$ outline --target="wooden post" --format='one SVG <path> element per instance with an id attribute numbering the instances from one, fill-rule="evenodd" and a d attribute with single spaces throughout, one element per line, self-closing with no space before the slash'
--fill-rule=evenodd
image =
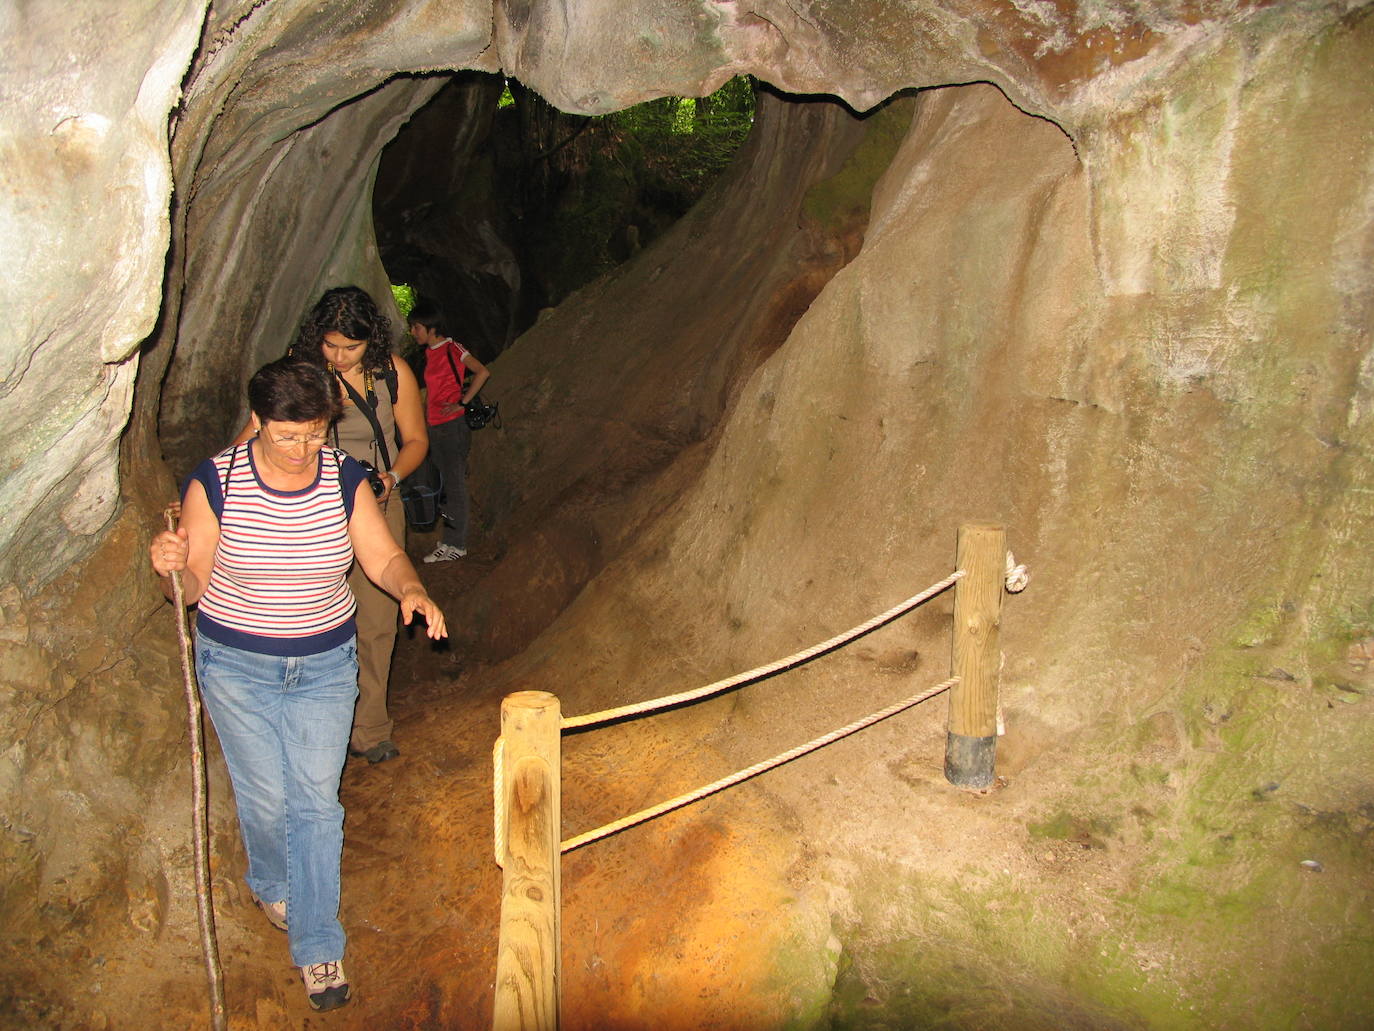
<path id="1" fill-rule="evenodd" d="M 961 526 L 958 537 L 956 567 L 967 572 L 956 584 L 951 672 L 961 680 L 950 690 L 945 769 L 946 780 L 959 787 L 990 788 L 994 781 L 998 679 L 1000 663 L 998 640 L 1006 554 L 1004 526 L 982 523 Z"/>
<path id="2" fill-rule="evenodd" d="M 505 843 L 503 887 L 493 1020 L 493 1031 L 557 1031 L 561 1024 L 560 879 L 561 789 L 560 775 L 561 715 L 558 698 L 545 692 L 527 691 L 509 695 L 502 702 L 504 839 Z"/>

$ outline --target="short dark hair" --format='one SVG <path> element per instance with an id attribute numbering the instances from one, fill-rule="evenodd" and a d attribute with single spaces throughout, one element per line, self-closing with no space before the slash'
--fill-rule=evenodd
<path id="1" fill-rule="evenodd" d="M 367 292 L 355 285 L 328 289 L 319 299 L 304 320 L 288 353 L 302 361 L 322 366 L 326 364 L 321 348 L 325 334 L 336 331 L 351 340 L 362 340 L 367 342 L 362 361 L 363 368 L 375 372 L 389 368 L 391 323 Z"/>
<path id="2" fill-rule="evenodd" d="M 339 388 L 334 379 L 321 366 L 297 360 L 289 356 L 269 363 L 258 370 L 248 382 L 248 397 L 250 408 L 260 421 L 304 423 L 322 420 L 329 422 L 338 417 L 342 410 Z"/>
<path id="3" fill-rule="evenodd" d="M 415 303 L 407 317 L 408 325 L 421 325 L 443 335 L 450 335 L 446 332 L 444 313 L 436 303 L 428 298 L 421 297 L 416 299 Z"/>

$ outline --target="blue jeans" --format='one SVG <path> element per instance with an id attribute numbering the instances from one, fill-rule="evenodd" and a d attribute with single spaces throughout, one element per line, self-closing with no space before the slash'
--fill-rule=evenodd
<path id="1" fill-rule="evenodd" d="M 203 698 L 222 748 L 233 786 L 241 832 L 248 859 L 247 884 L 263 902 L 286 901 L 291 959 L 297 967 L 343 959 L 346 937 L 338 918 L 344 810 L 338 796 L 357 694 L 356 644 L 352 641 L 322 653 L 300 657 L 270 656 L 226 646 L 199 635 L 196 646 L 196 669 Z"/>

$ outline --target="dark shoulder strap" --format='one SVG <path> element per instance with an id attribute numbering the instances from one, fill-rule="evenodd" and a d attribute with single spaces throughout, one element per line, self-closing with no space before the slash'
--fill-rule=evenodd
<path id="1" fill-rule="evenodd" d="M 451 341 L 444 344 L 445 353 L 454 376 L 455 382 L 461 392 L 463 388 L 463 378 L 460 374 L 453 358 Z"/>
<path id="2" fill-rule="evenodd" d="M 395 412 L 397 407 L 399 394 L 398 374 L 396 366 L 396 359 L 394 355 L 389 355 L 387 365 L 383 372 L 383 379 L 387 384 L 392 404 L 393 418 L 393 438 L 396 445 L 399 457 L 400 450 L 404 446 L 399 422 L 395 419 Z"/>
<path id="3" fill-rule="evenodd" d="M 398 374 L 396 369 L 394 356 L 389 355 L 386 367 L 381 374 L 388 387 L 390 397 L 393 408 L 398 402 Z"/>
<path id="4" fill-rule="evenodd" d="M 375 412 L 376 403 L 375 396 L 371 399 L 365 398 L 356 391 L 338 371 L 334 373 L 355 405 L 365 416 L 371 425 L 384 467 L 384 471 L 389 471 L 391 467 L 390 453 L 385 440 L 385 436 Z"/>
<path id="5" fill-rule="evenodd" d="M 231 451 L 224 482 L 221 493 L 221 507 L 227 501 L 229 489 L 229 484 L 231 481 L 239 447 L 236 444 Z M 251 447 L 251 437 L 249 444 Z"/>

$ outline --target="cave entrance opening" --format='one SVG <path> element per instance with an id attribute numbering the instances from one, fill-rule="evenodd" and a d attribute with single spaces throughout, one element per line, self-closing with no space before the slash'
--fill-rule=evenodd
<path id="1" fill-rule="evenodd" d="M 647 246 L 696 204 L 731 162 L 753 124 L 756 82 L 749 76 L 735 77 L 704 98 L 666 96 L 601 116 L 564 114 L 518 81 L 488 73 L 455 72 L 428 103 L 413 116 L 381 154 L 373 200 L 373 219 L 382 261 L 405 314 L 405 300 L 421 294 L 436 301 L 452 321 L 455 335 L 484 361 L 491 361 L 539 317 L 580 287 L 611 271 Z"/>

